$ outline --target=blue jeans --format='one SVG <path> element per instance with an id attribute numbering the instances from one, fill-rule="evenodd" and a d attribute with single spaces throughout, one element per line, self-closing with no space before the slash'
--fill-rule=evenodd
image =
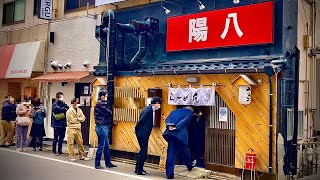
<path id="1" fill-rule="evenodd" d="M 26 148 L 27 134 L 28 130 L 28 126 L 23 126 L 17 125 L 16 129 L 17 127 L 16 147 L 19 148 Z"/>
<path id="2" fill-rule="evenodd" d="M 54 139 L 52 145 L 52 153 L 55 154 L 56 154 L 56 146 L 58 142 L 58 153 L 61 154 L 62 154 L 62 147 L 63 141 L 65 137 L 66 128 L 56 128 L 58 127 L 54 128 Z"/>
<path id="3" fill-rule="evenodd" d="M 95 130 L 98 137 L 98 147 L 96 153 L 95 163 L 95 167 L 99 167 L 100 166 L 100 162 L 102 157 L 102 152 L 104 152 L 105 166 L 111 165 L 111 161 L 109 151 L 109 147 L 108 132 L 109 130 L 107 125 L 96 125 Z"/>

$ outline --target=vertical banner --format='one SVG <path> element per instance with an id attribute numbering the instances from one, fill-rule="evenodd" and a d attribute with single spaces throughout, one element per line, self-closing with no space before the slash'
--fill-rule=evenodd
<path id="1" fill-rule="evenodd" d="M 251 103 L 251 86 L 241 86 L 243 85 L 239 86 L 239 102 L 243 105 L 247 105 Z"/>
<path id="2" fill-rule="evenodd" d="M 215 104 L 215 87 L 213 86 L 214 87 L 207 88 L 201 87 L 200 90 L 200 97 L 201 97 L 200 101 L 200 105 L 203 106 L 214 106 Z"/>
<path id="3" fill-rule="evenodd" d="M 200 106 L 200 99 L 201 101 L 200 93 L 200 89 L 192 88 L 190 88 L 192 92 L 192 96 L 191 105 L 196 106 Z"/>
<path id="4" fill-rule="evenodd" d="M 173 88 L 169 87 L 168 93 L 169 91 L 168 98 L 168 104 L 173 105 L 180 105 L 179 102 L 180 104 L 179 100 L 181 97 L 181 88 Z"/>
<path id="5" fill-rule="evenodd" d="M 192 93 L 191 88 L 183 88 L 185 89 L 181 89 L 181 94 L 180 105 L 191 105 L 191 101 Z"/>

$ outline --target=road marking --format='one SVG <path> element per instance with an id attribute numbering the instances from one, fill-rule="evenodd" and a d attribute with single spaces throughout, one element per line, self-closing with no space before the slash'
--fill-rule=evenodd
<path id="1" fill-rule="evenodd" d="M 27 155 L 28 156 L 40 158 L 53 161 L 76 166 L 85 168 L 92 169 L 97 171 L 101 171 L 117 175 L 133 178 L 137 179 L 146 180 L 151 180 L 148 178 L 140 177 L 136 175 L 132 175 L 119 172 L 112 171 L 104 169 L 100 170 L 98 170 L 93 167 L 80 164 L 72 162 L 70 162 L 62 160 L 51 158 L 38 155 L 26 153 L 24 152 L 19 152 L 14 150 L 8 149 L 0 148 L 0 150 L 4 151 L 11 152 L 23 155 Z"/>

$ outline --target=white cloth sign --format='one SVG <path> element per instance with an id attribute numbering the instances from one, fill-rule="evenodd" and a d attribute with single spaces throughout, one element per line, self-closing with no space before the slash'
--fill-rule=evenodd
<path id="1" fill-rule="evenodd" d="M 219 107 L 219 121 L 222 122 L 227 122 L 228 116 L 228 114 L 227 107 Z"/>
<path id="2" fill-rule="evenodd" d="M 168 100 L 168 104 L 173 105 L 180 105 L 180 101 L 179 100 L 181 97 L 181 88 L 169 88 Z"/>
<path id="3" fill-rule="evenodd" d="M 214 106 L 215 104 L 215 89 L 214 87 L 206 88 L 201 87 L 197 89 L 195 88 L 171 88 L 170 86 L 168 93 L 168 104 L 173 105 L 184 105 L 203 106 Z"/>
<path id="4" fill-rule="evenodd" d="M 239 102 L 243 105 L 247 105 L 251 103 L 251 86 L 240 86 L 239 89 Z"/>
<path id="5" fill-rule="evenodd" d="M 215 104 L 215 89 L 214 87 L 206 88 L 202 88 L 204 87 L 200 88 L 200 105 L 203 106 L 214 106 Z"/>

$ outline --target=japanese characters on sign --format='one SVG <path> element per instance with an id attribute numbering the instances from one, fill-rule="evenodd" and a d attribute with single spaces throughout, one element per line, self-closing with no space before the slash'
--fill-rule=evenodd
<path id="1" fill-rule="evenodd" d="M 168 18 L 167 23 L 167 52 L 175 51 L 212 48 L 245 45 L 264 44 L 273 43 L 273 26 L 274 22 L 273 11 L 273 2 L 265 2 L 256 4 L 225 9 L 187 15 Z"/>
<path id="2" fill-rule="evenodd" d="M 203 106 L 214 106 L 215 104 L 215 88 L 213 87 L 207 88 L 209 87 L 191 88 L 179 88 L 181 87 L 175 88 L 171 88 L 170 86 L 168 93 L 168 104 L 173 105 L 184 105 Z"/>
<path id="3" fill-rule="evenodd" d="M 243 105 L 247 105 L 251 103 L 251 86 L 241 86 L 243 85 L 239 86 L 239 102 Z"/>

